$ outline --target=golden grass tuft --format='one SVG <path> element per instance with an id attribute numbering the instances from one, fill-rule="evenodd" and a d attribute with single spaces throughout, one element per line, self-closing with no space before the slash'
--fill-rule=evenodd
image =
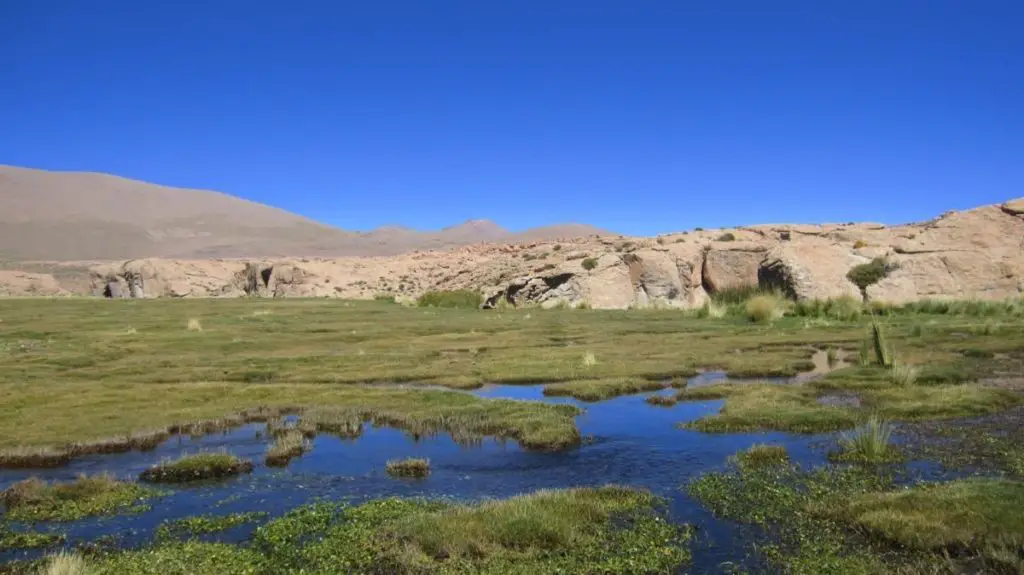
<path id="1" fill-rule="evenodd" d="M 431 467 L 429 459 L 419 458 L 408 458 L 399 460 L 389 460 L 386 464 L 386 472 L 393 477 L 421 478 L 426 477 L 430 474 Z"/>
<path id="2" fill-rule="evenodd" d="M 203 330 L 202 325 L 199 319 L 195 318 L 190 318 L 187 323 L 187 330 L 190 332 L 202 332 Z"/>
<path id="3" fill-rule="evenodd" d="M 783 298 L 774 294 L 761 294 L 753 297 L 746 302 L 744 309 L 747 317 L 750 321 L 758 323 L 769 323 L 782 318 L 785 313 L 785 302 Z"/>
<path id="4" fill-rule="evenodd" d="M 593 352 L 587 351 L 583 356 L 581 362 L 582 366 L 586 368 L 590 368 L 596 366 L 598 362 L 596 356 Z"/>
<path id="5" fill-rule="evenodd" d="M 40 572 L 41 575 L 85 575 L 89 572 L 87 563 L 84 558 L 73 552 L 62 551 L 50 556 L 49 556 Z"/>
<path id="6" fill-rule="evenodd" d="M 920 370 L 917 366 L 900 362 L 896 362 L 889 372 L 890 381 L 899 386 L 910 386 L 915 384 L 920 374 Z"/>
<path id="7" fill-rule="evenodd" d="M 297 429 L 291 429 L 278 436 L 269 448 L 265 457 L 265 461 L 268 466 L 275 467 L 284 467 L 294 458 L 300 456 L 310 449 L 310 444 L 307 438 Z"/>

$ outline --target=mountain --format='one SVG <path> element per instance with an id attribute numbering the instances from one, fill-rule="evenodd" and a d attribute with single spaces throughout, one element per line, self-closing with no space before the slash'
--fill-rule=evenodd
<path id="1" fill-rule="evenodd" d="M 345 231 L 280 209 L 213 191 L 168 187 L 100 173 L 48 171 L 0 165 L 0 260 L 105 260 L 150 257 L 203 258 L 299 256 L 368 256 L 391 255 L 418 249 L 437 249 L 482 242 L 528 241 L 606 233 L 596 228 L 577 224 L 540 228 L 513 233 L 488 220 L 473 220 L 439 231 L 427 232 L 391 226 L 364 233 Z"/>

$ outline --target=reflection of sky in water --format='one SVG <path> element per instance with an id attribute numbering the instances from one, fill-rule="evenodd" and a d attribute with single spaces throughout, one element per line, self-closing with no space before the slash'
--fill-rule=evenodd
<path id="1" fill-rule="evenodd" d="M 49 479 L 71 479 L 80 473 L 112 472 L 119 477 L 133 478 L 149 466 L 165 458 L 206 449 L 224 449 L 257 462 L 255 473 L 225 482 L 169 489 L 171 495 L 151 501 L 153 509 L 141 515 L 90 519 L 59 527 L 67 531 L 70 543 L 111 535 L 124 545 L 139 545 L 151 539 L 152 531 L 161 521 L 205 513 L 223 514 L 256 510 L 278 515 L 297 506 L 320 498 L 357 501 L 386 496 L 456 497 L 462 499 L 509 496 L 541 489 L 616 483 L 644 487 L 668 498 L 673 519 L 700 525 L 693 572 L 714 571 L 719 562 L 743 558 L 739 527 L 712 518 L 685 494 L 681 487 L 700 474 L 724 467 L 727 457 L 758 442 L 784 443 L 796 461 L 813 465 L 823 464 L 832 436 L 800 436 L 782 433 L 706 434 L 677 428 L 677 423 L 715 413 L 723 401 L 685 402 L 667 408 L 648 405 L 643 394 L 584 404 L 571 398 L 544 398 L 541 386 L 489 386 L 475 392 L 480 397 L 537 400 L 576 404 L 586 410 L 576 421 L 586 441 L 581 447 L 558 453 L 525 452 L 515 443 L 488 439 L 472 447 L 459 446 L 446 435 L 414 441 L 401 431 L 367 426 L 362 438 L 348 441 L 323 434 L 314 440 L 313 449 L 281 471 L 261 466 L 266 443 L 257 436 L 263 425 L 255 424 L 198 439 L 174 438 L 152 452 L 93 456 L 74 460 L 70 466 L 54 470 L 0 471 L 0 488 L 33 475 Z M 412 456 L 431 459 L 431 476 L 422 480 L 394 480 L 384 473 L 386 460 Z M 203 538 L 242 541 L 251 533 L 252 525 Z M 0 561 L 38 555 L 36 551 L 0 552 Z"/>

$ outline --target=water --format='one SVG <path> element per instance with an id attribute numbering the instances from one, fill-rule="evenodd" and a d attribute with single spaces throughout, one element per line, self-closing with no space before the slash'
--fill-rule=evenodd
<path id="1" fill-rule="evenodd" d="M 263 424 L 246 425 L 226 433 L 195 439 L 174 437 L 154 451 L 84 457 L 61 469 L 0 472 L 0 489 L 32 475 L 47 479 L 71 480 L 79 473 L 109 472 L 128 479 L 163 459 L 197 451 L 223 448 L 257 463 L 254 473 L 224 482 L 171 488 L 167 496 L 152 500 L 152 509 L 140 515 L 96 518 L 61 526 L 71 544 L 110 537 L 121 546 L 143 545 L 152 539 L 153 530 L 163 521 L 204 513 L 224 514 L 245 511 L 264 511 L 273 516 L 320 498 L 357 502 L 384 496 L 456 497 L 460 499 L 501 498 L 535 490 L 616 483 L 647 488 L 667 498 L 672 520 L 698 525 L 699 533 L 690 572 L 716 572 L 721 562 L 744 557 L 742 529 L 728 522 L 715 520 L 687 496 L 683 487 L 696 476 L 724 467 L 729 456 L 758 442 L 785 444 L 794 460 L 808 465 L 824 465 L 828 449 L 835 443 L 832 435 L 807 436 L 782 433 L 708 434 L 678 428 L 678 424 L 718 412 L 723 401 L 683 402 L 669 408 L 646 404 L 646 394 L 621 397 L 595 403 L 583 403 L 571 398 L 544 398 L 541 386 L 492 385 L 473 392 L 482 397 L 572 403 L 586 410 L 576 422 L 585 440 L 581 447 L 558 453 L 528 452 L 514 443 L 488 439 L 472 447 L 458 445 L 447 435 L 415 440 L 398 430 L 368 426 L 362 437 L 350 441 L 322 434 L 313 441 L 313 449 L 281 471 L 262 466 L 267 441 L 259 437 Z M 422 480 L 397 480 L 385 475 L 386 461 L 410 456 L 430 458 L 432 475 Z M 245 541 L 254 527 L 243 526 L 224 533 L 208 535 L 206 539 Z M 38 556 L 39 551 L 0 552 L 0 561 Z"/>

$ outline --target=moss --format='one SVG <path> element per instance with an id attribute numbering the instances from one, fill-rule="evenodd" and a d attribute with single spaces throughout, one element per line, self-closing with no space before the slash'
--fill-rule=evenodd
<path id="1" fill-rule="evenodd" d="M 72 521 L 91 516 L 113 515 L 118 513 L 137 512 L 145 509 L 144 500 L 155 496 L 159 493 L 133 483 L 119 481 L 108 475 L 87 476 L 81 475 L 75 481 L 47 483 L 35 478 L 25 480 L 8 487 L 0 496 L 0 501 L 7 511 L 6 518 L 16 521 Z"/>
<path id="2" fill-rule="evenodd" d="M 140 480 L 156 483 L 180 483 L 194 481 L 218 479 L 235 476 L 252 471 L 253 465 L 251 461 L 245 460 L 225 452 L 217 453 L 202 453 L 184 456 L 176 460 L 163 462 L 151 467 L 140 474 Z"/>

